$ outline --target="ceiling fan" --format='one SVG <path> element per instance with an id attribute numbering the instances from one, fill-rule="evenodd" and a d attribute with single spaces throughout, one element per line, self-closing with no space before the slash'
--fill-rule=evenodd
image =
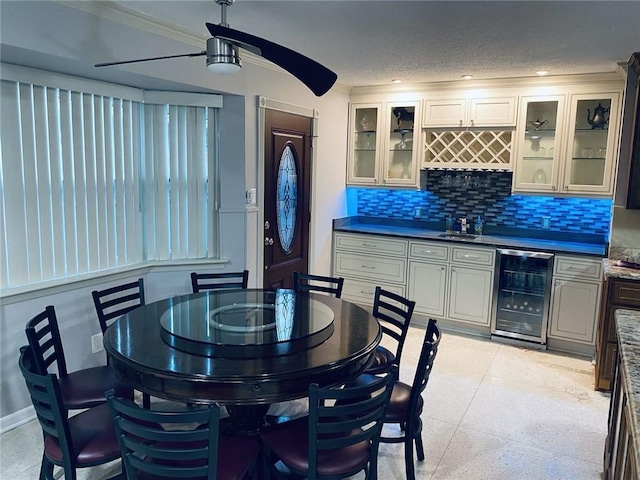
<path id="1" fill-rule="evenodd" d="M 243 48 L 274 63 L 290 73 L 301 81 L 317 96 L 322 96 L 331 88 L 337 79 L 337 74 L 315 61 L 290 49 L 253 35 L 229 28 L 226 19 L 228 6 L 233 4 L 236 0 L 214 0 L 221 8 L 221 22 L 218 24 L 204 23 L 212 36 L 207 41 L 205 50 L 193 53 L 155 57 L 132 60 L 96 64 L 95 67 L 101 67 L 181 57 L 187 57 L 206 56 L 207 67 L 214 72 L 224 74 L 234 73 L 242 67 L 239 48 Z"/>

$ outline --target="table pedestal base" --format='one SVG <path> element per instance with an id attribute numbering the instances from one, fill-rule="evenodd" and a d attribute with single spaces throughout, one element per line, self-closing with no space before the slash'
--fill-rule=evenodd
<path id="1" fill-rule="evenodd" d="M 270 406 L 269 404 L 259 405 L 227 405 L 226 408 L 229 415 L 229 423 L 225 429 L 225 433 L 232 435 L 255 435 L 259 434 L 260 429 L 267 425 L 266 416 L 268 410 Z"/>

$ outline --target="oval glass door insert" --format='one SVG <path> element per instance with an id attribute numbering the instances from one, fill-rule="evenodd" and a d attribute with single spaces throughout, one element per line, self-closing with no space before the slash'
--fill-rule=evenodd
<path id="1" fill-rule="evenodd" d="M 294 152 L 289 144 L 284 149 L 280 159 L 278 169 L 276 203 L 277 201 L 277 227 L 280 244 L 283 251 L 287 254 L 292 251 L 295 235 L 297 211 L 297 172 Z"/>

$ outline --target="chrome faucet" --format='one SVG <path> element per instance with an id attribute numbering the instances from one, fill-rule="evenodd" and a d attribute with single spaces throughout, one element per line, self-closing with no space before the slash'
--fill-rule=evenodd
<path id="1" fill-rule="evenodd" d="M 467 226 L 467 219 L 463 217 L 459 218 L 459 219 L 461 227 L 460 233 L 465 234 L 467 233 L 468 224 Z"/>

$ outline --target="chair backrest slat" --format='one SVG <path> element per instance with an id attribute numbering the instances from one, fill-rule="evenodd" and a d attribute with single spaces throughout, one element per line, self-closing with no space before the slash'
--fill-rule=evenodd
<path id="1" fill-rule="evenodd" d="M 380 321 L 382 332 L 396 341 L 396 349 L 395 356 L 397 365 L 400 362 L 403 348 L 406 337 L 415 306 L 415 301 L 410 300 L 392 292 L 385 290 L 378 286 L 376 288 L 374 297 L 373 316 Z"/>
<path id="2" fill-rule="evenodd" d="M 204 291 L 224 289 L 246 289 L 248 285 L 248 279 L 249 271 L 245 270 L 241 272 L 202 273 L 193 272 L 190 274 L 193 293 L 198 293 Z"/>
<path id="3" fill-rule="evenodd" d="M 56 365 L 58 377 L 63 377 L 67 376 L 67 368 L 56 316 L 55 310 L 53 306 L 47 306 L 45 310 L 32 318 L 27 324 L 25 328 L 25 332 L 31 349 L 31 354 L 33 362 L 33 367 L 39 375 L 47 375 L 50 365 Z"/>
<path id="4" fill-rule="evenodd" d="M 63 405 L 58 381 L 55 374 L 40 374 L 35 355 L 31 346 L 24 346 L 20 348 L 19 366 L 26 383 L 40 426 L 45 434 L 55 439 L 61 449 L 63 458 L 75 458 L 74 450 L 67 419 L 68 412 Z"/>
<path id="5" fill-rule="evenodd" d="M 429 379 L 437 353 L 440 341 L 442 336 L 436 320 L 429 319 L 416 371 L 414 378 L 409 400 L 408 412 L 416 412 L 418 403 L 422 393 L 425 389 Z"/>
<path id="6" fill-rule="evenodd" d="M 209 405 L 207 408 L 176 412 L 169 412 L 144 409 L 127 399 L 115 398 L 113 390 L 106 394 L 120 446 L 127 478 L 135 480 L 140 473 L 166 478 L 201 478 L 211 480 L 215 479 L 217 472 L 220 411 L 218 405 Z"/>
<path id="7" fill-rule="evenodd" d="M 388 402 L 398 373 L 397 366 L 393 365 L 390 372 L 373 380 L 367 384 L 342 388 L 321 388 L 314 384 L 309 387 L 309 416 L 308 420 L 309 440 L 309 479 L 316 478 L 318 451 L 343 448 L 365 441 L 370 442 L 369 468 L 373 471 L 377 468 L 376 461 L 380 434 Z"/>
<path id="8" fill-rule="evenodd" d="M 142 278 L 136 281 L 107 288 L 99 291 L 97 290 L 92 291 L 92 296 L 102 333 L 118 318 L 127 313 L 141 306 L 145 305 L 144 282 Z"/>
<path id="9" fill-rule="evenodd" d="M 293 287 L 295 291 L 306 292 L 319 292 L 333 294 L 336 298 L 340 298 L 342 293 L 344 281 L 343 277 L 334 277 L 314 275 L 298 272 L 293 272 Z"/>

